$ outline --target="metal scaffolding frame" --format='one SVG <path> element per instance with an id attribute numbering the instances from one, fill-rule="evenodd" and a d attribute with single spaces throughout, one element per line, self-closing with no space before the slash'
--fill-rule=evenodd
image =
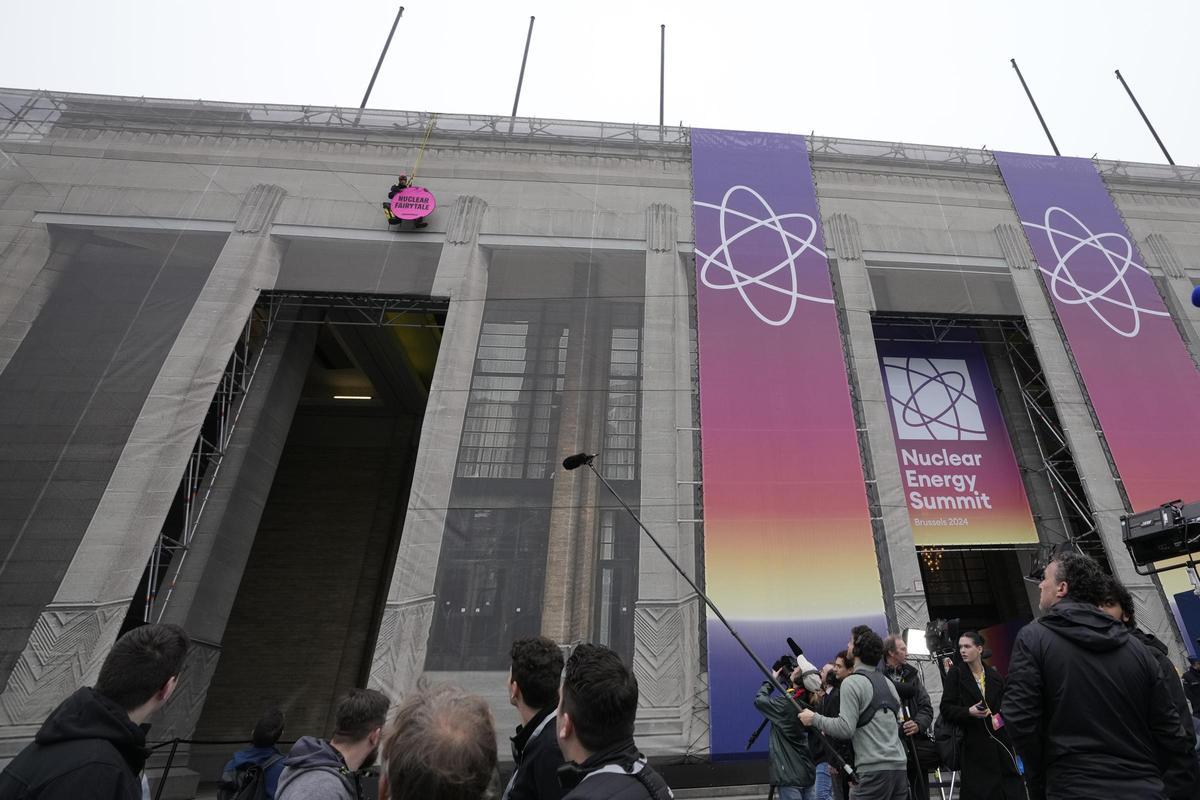
<path id="1" fill-rule="evenodd" d="M 273 332 L 282 324 L 328 324 L 442 329 L 448 300 L 415 296 L 357 295 L 340 293 L 265 291 L 255 305 L 219 381 L 186 466 L 173 503 L 148 562 L 143 622 L 161 622 L 178 580 L 259 367 Z M 173 572 L 160 601 L 159 596 L 168 570 Z"/>

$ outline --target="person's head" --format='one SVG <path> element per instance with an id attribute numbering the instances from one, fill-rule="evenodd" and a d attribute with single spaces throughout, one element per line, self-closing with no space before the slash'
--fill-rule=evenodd
<path id="1" fill-rule="evenodd" d="M 1190 669 L 1200 672 L 1200 657 L 1189 657 L 1189 663 Z"/>
<path id="2" fill-rule="evenodd" d="M 1065 598 L 1098 606 L 1104 593 L 1105 581 L 1105 574 L 1094 560 L 1087 556 L 1076 552 L 1057 553 L 1045 568 L 1044 576 L 1039 585 L 1039 607 L 1045 612 Z"/>
<path id="3" fill-rule="evenodd" d="M 848 651 L 856 662 L 872 667 L 877 667 L 883 656 L 884 648 L 882 639 L 867 626 L 856 626 L 853 630 L 853 636 Z"/>
<path id="4" fill-rule="evenodd" d="M 907 647 L 903 637 L 896 635 L 889 635 L 884 641 L 885 660 L 888 666 L 897 667 L 905 664 L 907 659 Z"/>
<path id="5" fill-rule="evenodd" d="M 960 636 L 958 642 L 958 648 L 959 654 L 963 662 L 969 665 L 973 665 L 980 662 L 982 658 L 984 639 L 977 631 L 965 631 Z"/>
<path id="6" fill-rule="evenodd" d="M 832 686 L 831 678 L 835 678 L 834 671 L 834 665 L 831 663 L 826 663 L 821 667 L 820 674 L 823 687 L 824 686 Z"/>
<path id="7" fill-rule="evenodd" d="M 272 747 L 277 743 L 281 736 L 284 728 L 285 718 L 282 710 L 274 705 L 267 709 L 256 723 L 252 731 L 251 738 L 254 747 Z"/>
<path id="8" fill-rule="evenodd" d="M 497 763 L 497 748 L 493 719 L 485 700 L 454 686 L 440 685 L 415 691 L 398 707 L 383 736 L 380 751 L 381 767 L 380 800 L 477 800 L 484 797 Z"/>
<path id="9" fill-rule="evenodd" d="M 557 732 L 563 754 L 568 760 L 582 762 L 591 754 L 604 750 L 632 738 L 638 699 L 638 684 L 636 678 L 615 652 L 604 646 L 585 643 L 577 646 L 565 664 L 557 722 Z"/>
<path id="10" fill-rule="evenodd" d="M 174 691 L 190 645 L 190 638 L 179 626 L 167 624 L 149 624 L 130 630 L 116 641 L 102 665 L 94 688 L 96 692 L 117 704 L 126 711 L 135 723 L 140 724 L 167 701 Z"/>
<path id="11" fill-rule="evenodd" d="M 510 653 L 511 663 L 508 679 L 509 701 L 521 711 L 523 718 L 543 709 L 558 707 L 559 689 L 564 663 L 561 651 L 553 641 L 544 637 L 521 638 L 513 642 Z"/>
<path id="12" fill-rule="evenodd" d="M 335 730 L 330 742 L 341 753 L 352 770 L 358 769 L 365 764 L 377 748 L 390 703 L 387 697 L 380 692 L 369 689 L 353 689 L 339 703 L 335 712 Z"/>
<path id="13" fill-rule="evenodd" d="M 846 651 L 848 659 L 847 664 L 852 668 L 854 663 L 857 658 L 857 654 L 855 651 L 855 642 L 858 637 L 864 633 L 870 631 L 869 626 L 863 625 L 857 625 L 852 628 L 851 635 Z"/>
<path id="14" fill-rule="evenodd" d="M 836 655 L 834 661 L 834 676 L 839 682 L 849 675 L 852 671 L 852 664 L 847 650 L 843 650 Z"/>
<path id="15" fill-rule="evenodd" d="M 1135 609 L 1132 595 L 1120 581 L 1111 576 L 1105 576 L 1104 591 L 1098 604 L 1101 610 L 1116 621 L 1124 623 L 1128 628 L 1135 628 Z"/>

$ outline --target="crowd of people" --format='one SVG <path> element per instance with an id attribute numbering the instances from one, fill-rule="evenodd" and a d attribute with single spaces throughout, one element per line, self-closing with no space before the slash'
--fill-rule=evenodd
<path id="1" fill-rule="evenodd" d="M 804 660 L 777 670 L 752 700 L 769 723 L 769 780 L 781 800 L 910 800 L 930 797 L 929 773 L 952 747 L 962 800 L 1085 799 L 1176 800 L 1200 798 L 1195 711 L 1200 711 L 1200 660 L 1180 679 L 1161 641 L 1137 628 L 1135 604 L 1129 591 L 1084 554 L 1056 554 L 1039 586 L 1042 617 L 1020 630 L 1006 677 L 986 663 L 985 641 L 976 631 L 963 632 L 955 656 L 943 664 L 939 715 L 901 637 L 853 627 L 846 648 L 820 670 Z M 509 800 L 665 800 L 673 794 L 633 741 L 639 690 L 636 678 L 615 651 L 593 644 L 577 644 L 566 659 L 558 644 L 539 636 L 513 642 L 507 694 L 521 721 L 511 739 L 513 772 L 501 786 L 495 722 L 484 699 L 451 685 L 421 685 L 394 705 L 378 690 L 354 689 L 338 703 L 331 737 L 301 736 L 285 755 L 278 746 L 287 723 L 281 709 L 269 708 L 253 726 L 250 746 L 234 753 L 221 775 L 221 800 L 410 800 L 474 800 L 491 796 Z M 148 799 L 146 723 L 175 693 L 190 644 L 186 632 L 173 625 L 145 625 L 118 638 L 92 687 L 80 688 L 51 713 L 30 744 L 0 774 L 0 800 Z M 790 685 L 791 698 L 774 693 L 776 686 Z M 941 748 L 932 744 L 936 715 Z"/>
<path id="2" fill-rule="evenodd" d="M 669 800 L 672 790 L 638 750 L 633 735 L 639 693 L 636 677 L 611 648 L 579 643 L 566 660 L 556 643 L 541 637 L 517 640 L 512 646 L 507 695 L 522 721 L 511 740 L 515 771 L 501 788 L 494 717 L 484 699 L 452 685 L 421 685 L 393 708 L 389 698 L 374 689 L 354 689 L 338 702 L 331 737 L 301 736 L 285 755 L 278 747 L 285 728 L 284 713 L 270 707 L 252 727 L 251 746 L 236 752 L 224 768 L 218 796 L 240 800 L 479 800 L 498 796 L 506 800 Z M 95 687 L 81 687 L 51 713 L 30 744 L 0 773 L 0 800 L 148 800 L 146 722 L 175 692 L 190 643 L 187 634 L 177 626 L 153 624 L 133 629 L 118 639 L 102 666 Z"/>
<path id="3" fill-rule="evenodd" d="M 906 644 L 899 636 L 882 637 L 863 625 L 852 629 L 847 648 L 821 670 L 822 684 L 816 693 L 781 671 L 774 677 L 810 707 L 796 715 L 788 699 L 772 697 L 773 682 L 765 682 L 753 702 L 779 730 L 770 736 L 771 779 L 782 800 L 924 800 L 930 797 L 929 774 L 942 761 L 953 761 L 961 800 L 1093 800 L 1097 798 L 1176 800 L 1200 798 L 1200 764 L 1197 759 L 1200 701 L 1200 659 L 1180 677 L 1163 642 L 1137 627 L 1133 595 L 1089 557 L 1078 553 L 1061 553 L 1048 564 L 1039 586 L 1039 605 L 1044 614 L 1017 634 L 1007 677 L 986 663 L 985 639 L 976 631 L 964 631 L 957 641 L 957 653 L 941 663 L 942 689 L 938 718 L 940 747 L 934 744 L 935 712 L 918 670 L 907 662 Z"/>

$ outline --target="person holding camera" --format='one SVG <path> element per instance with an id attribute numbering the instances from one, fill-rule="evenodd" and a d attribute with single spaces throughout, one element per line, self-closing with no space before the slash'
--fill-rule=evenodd
<path id="1" fill-rule="evenodd" d="M 794 707 L 787 696 L 773 694 L 775 684 L 764 680 L 754 700 L 754 706 L 772 724 L 769 739 L 769 782 L 777 787 L 779 800 L 812 800 L 815 780 L 815 767 L 809 743 L 809 732 L 796 718 Z M 784 686 L 790 695 L 795 696 L 804 692 L 801 682 L 805 666 L 789 656 L 778 660 L 773 667 L 776 682 Z"/>
<path id="2" fill-rule="evenodd" d="M 816 728 L 827 736 L 852 740 L 856 759 L 855 766 L 859 781 L 850 788 L 850 800 L 909 800 L 909 786 L 906 771 L 907 763 L 903 746 L 900 740 L 899 696 L 895 687 L 878 669 L 884 650 L 882 638 L 865 626 L 856 626 L 846 652 L 855 662 L 854 671 L 842 680 L 840 691 L 840 712 L 838 718 L 831 718 L 807 709 L 798 715 L 802 724 Z"/>
<path id="3" fill-rule="evenodd" d="M 1000 711 L 1006 684 L 997 670 L 983 663 L 983 637 L 975 631 L 966 631 L 959 638 L 958 647 L 961 661 L 950 670 L 945 679 L 940 709 L 946 719 L 957 724 L 963 731 L 961 783 L 961 800 L 1023 800 L 1025 795 L 1013 748 L 1008 736 Z"/>

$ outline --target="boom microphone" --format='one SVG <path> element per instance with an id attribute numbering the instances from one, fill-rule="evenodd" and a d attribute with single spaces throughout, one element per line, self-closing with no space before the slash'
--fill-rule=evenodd
<path id="1" fill-rule="evenodd" d="M 580 453 L 565 457 L 561 465 L 567 470 L 573 470 L 586 464 L 600 481 L 636 523 L 680 576 L 686 581 L 734 639 L 772 686 L 783 694 L 798 713 L 804 710 L 814 710 L 811 705 L 795 696 L 786 689 L 731 625 L 716 605 L 688 574 L 602 474 L 594 465 L 595 454 Z M 809 729 L 826 746 L 833 764 L 853 783 L 857 783 L 859 779 L 854 767 L 837 753 L 819 730 Z M 788 646 L 800 655 L 804 651 L 789 637 Z M 816 670 L 809 662 L 810 672 L 815 674 Z"/>
<path id="2" fill-rule="evenodd" d="M 792 637 L 787 637 L 786 641 L 794 656 L 801 657 L 804 653 L 803 649 L 796 643 Z"/>
<path id="3" fill-rule="evenodd" d="M 569 471 L 574 470 L 586 464 L 590 464 L 596 456 L 581 452 L 567 457 L 562 462 L 563 468 Z"/>
<path id="4" fill-rule="evenodd" d="M 1192 304 L 1195 306 L 1200 307 L 1200 284 L 1193 289 L 1191 297 Z"/>

